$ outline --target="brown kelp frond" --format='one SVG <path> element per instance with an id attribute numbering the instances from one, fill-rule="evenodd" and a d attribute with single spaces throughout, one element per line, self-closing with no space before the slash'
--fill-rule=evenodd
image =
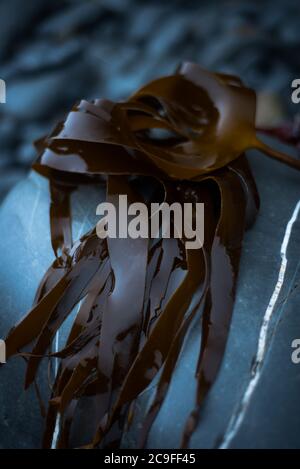
<path id="1" fill-rule="evenodd" d="M 213 178 L 219 186 L 221 197 L 221 212 L 211 248 L 211 271 L 209 292 L 203 313 L 201 349 L 197 369 L 197 376 L 198 386 L 196 400 L 196 405 L 187 422 L 182 441 L 182 446 L 187 447 L 191 436 L 198 422 L 201 405 L 208 392 L 215 380 L 222 361 L 228 336 L 233 308 L 242 242 L 245 228 L 246 206 L 246 195 L 242 181 L 238 174 L 228 169 Z"/>
<path id="2" fill-rule="evenodd" d="M 268 147 L 257 139 L 255 127 L 255 92 L 245 87 L 238 77 L 204 71 L 196 64 L 184 63 L 175 74 L 155 80 L 140 89 L 124 102 L 115 103 L 108 100 L 82 101 L 72 109 L 64 122 L 58 125 L 50 136 L 38 142 L 37 147 L 40 154 L 33 167 L 50 180 L 50 220 L 52 245 L 56 258 L 42 280 L 35 297 L 33 308 L 11 331 L 7 339 L 7 353 L 10 358 L 31 344 L 25 384 L 29 386 L 35 380 L 42 357 L 47 356 L 59 362 L 49 402 L 43 446 L 60 448 L 78 445 L 88 447 L 115 447 L 120 445 L 126 422 L 132 415 L 135 401 L 161 371 L 156 390 L 142 427 L 139 446 L 145 445 L 152 424 L 164 401 L 186 337 L 192 325 L 202 330 L 198 364 L 196 369 L 197 391 L 194 408 L 184 429 L 182 446 L 187 446 L 200 418 L 201 406 L 215 380 L 224 355 L 234 302 L 240 255 L 244 231 L 254 222 L 259 206 L 257 189 L 244 153 L 248 148 L 257 148 L 299 170 L 299 162 Z M 106 185 L 106 200 L 114 205 L 119 214 L 119 195 L 126 195 L 129 203 L 176 202 L 183 208 L 184 202 L 205 204 L 205 229 L 204 244 L 196 249 L 189 249 L 184 236 L 158 239 L 126 237 L 99 239 L 95 227 L 74 243 L 72 239 L 71 193 L 85 183 Z M 75 429 L 81 407 L 90 403 L 89 431 L 79 442 Z M 53 350 L 53 343 L 68 316 L 74 313 L 78 307 L 67 341 L 61 350 Z M 145 178 L 152 181 L 151 190 L 146 188 Z M 56 425 L 60 427 L 58 437 L 53 441 Z"/>

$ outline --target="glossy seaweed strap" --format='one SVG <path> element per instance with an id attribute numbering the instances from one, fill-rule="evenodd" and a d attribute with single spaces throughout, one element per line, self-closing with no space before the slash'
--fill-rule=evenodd
<path id="1" fill-rule="evenodd" d="M 223 358 L 233 309 L 242 241 L 245 228 L 254 222 L 259 203 L 255 182 L 243 152 L 249 148 L 259 148 L 269 155 L 300 170 L 300 162 L 273 150 L 257 140 L 255 129 L 255 94 L 236 77 L 208 72 L 194 64 L 186 63 L 173 75 L 155 80 L 140 89 L 126 101 L 115 103 L 108 100 L 82 101 L 72 109 L 64 122 L 58 125 L 52 134 L 36 144 L 40 154 L 33 168 L 50 179 L 51 197 L 50 215 L 52 244 L 56 259 L 40 283 L 32 310 L 11 330 L 7 340 L 7 353 L 9 358 L 31 343 L 25 386 L 33 384 L 43 356 L 60 358 L 60 363 L 49 402 L 43 446 L 51 447 L 57 417 L 60 412 L 60 431 L 56 444 L 60 448 L 79 445 L 71 439 L 73 421 L 84 398 L 93 400 L 93 411 L 89 418 L 94 433 L 85 435 L 81 443 L 88 447 L 118 447 L 128 420 L 132 420 L 135 402 L 161 369 L 161 374 L 153 401 L 144 421 L 139 444 L 144 445 L 153 422 L 164 401 L 185 338 L 192 324 L 202 330 L 198 364 L 196 371 L 197 389 L 194 407 L 183 431 L 182 446 L 188 446 L 190 438 L 198 423 L 201 406 L 215 380 Z M 127 194 L 130 201 L 159 202 L 201 202 L 205 202 L 205 243 L 201 249 L 187 250 L 185 239 L 117 239 L 99 240 L 94 228 L 73 244 L 71 229 L 70 193 L 83 183 L 104 183 L 107 187 L 107 200 L 117 204 L 118 195 Z M 79 307 L 68 339 L 61 351 L 50 352 L 54 337 L 75 307 Z M 136 180 L 143 182 L 146 175 L 159 189 L 148 199 L 137 189 Z"/>

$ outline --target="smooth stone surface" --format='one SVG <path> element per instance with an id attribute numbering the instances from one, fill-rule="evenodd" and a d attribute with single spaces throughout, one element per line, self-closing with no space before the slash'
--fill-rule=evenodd
<path id="1" fill-rule="evenodd" d="M 261 209 L 254 227 L 246 233 L 242 257 L 237 296 L 227 349 L 218 379 L 203 407 L 201 422 L 192 439 L 191 447 L 209 448 L 218 446 L 251 376 L 251 365 L 256 352 L 258 337 L 263 317 L 276 283 L 281 260 L 280 249 L 287 224 L 300 197 L 299 183 L 300 175 L 296 172 L 253 151 L 249 156 L 261 197 Z M 299 329 L 299 287 L 294 287 L 299 279 L 298 269 L 300 237 L 298 220 L 293 227 L 288 253 L 288 264 L 284 284 L 270 324 L 271 340 L 259 383 L 239 431 L 231 443 L 231 447 L 300 447 L 300 437 L 296 430 L 300 424 L 300 404 L 297 399 L 298 395 L 300 366 L 291 363 L 291 341 L 297 337 Z M 37 286 L 44 272 L 53 258 L 50 244 L 48 212 L 49 201 L 47 181 L 32 172 L 29 177 L 15 188 L 6 199 L 0 211 L 0 226 L 2 242 L 0 273 L 0 298 L 2 307 L 0 317 L 0 336 L 4 337 L 8 330 L 30 307 Z M 42 421 L 33 391 L 22 393 L 22 384 L 24 373 L 22 361 L 15 358 L 0 369 L 0 447 L 39 447 Z M 148 446 L 152 448 L 173 448 L 179 445 L 181 433 L 186 418 L 193 407 L 195 383 L 194 370 L 199 350 L 200 330 L 199 324 L 195 323 L 187 340 L 170 389 L 167 398 L 150 434 Z M 75 238 L 89 229 L 98 219 L 95 215 L 96 205 L 103 199 L 103 188 L 85 187 L 73 196 L 73 209 Z M 152 385 L 138 401 L 136 416 L 129 434 L 125 436 L 123 443 L 125 447 L 135 447 L 144 413 L 153 393 Z M 65 337 L 68 327 L 67 323 L 60 339 Z"/>
<path id="2" fill-rule="evenodd" d="M 17 185 L 6 198 L 0 211 L 1 252 L 0 275 L 0 337 L 4 338 L 10 329 L 31 307 L 35 292 L 44 273 L 54 259 L 50 243 L 49 228 L 49 204 L 48 181 L 32 171 L 29 177 Z M 23 360 L 19 358 L 14 358 L 0 368 L 0 448 L 21 448 L 40 447 L 43 430 L 43 421 L 36 396 L 32 388 L 25 392 L 23 390 L 25 368 Z M 74 235 L 76 239 L 88 230 L 97 220 L 94 207 L 102 201 L 105 193 L 101 187 L 84 187 L 81 191 L 76 193 L 73 198 L 73 225 Z M 45 362 L 39 381 L 44 398 L 48 397 L 48 383 L 46 375 L 47 364 Z M 63 344 L 69 329 L 70 320 L 65 323 L 60 336 L 60 344 Z"/>

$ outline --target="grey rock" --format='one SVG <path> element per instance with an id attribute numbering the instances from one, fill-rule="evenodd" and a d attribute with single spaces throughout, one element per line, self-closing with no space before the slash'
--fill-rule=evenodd
<path id="1" fill-rule="evenodd" d="M 64 115 L 76 99 L 107 96 L 113 99 L 125 98 L 135 87 L 152 78 L 171 71 L 182 60 L 197 60 L 205 67 L 241 74 L 245 82 L 258 89 L 280 92 L 286 99 L 288 113 L 294 114 L 298 110 L 291 103 L 289 93 L 290 77 L 295 77 L 300 66 L 297 48 L 297 2 L 288 0 L 275 9 L 270 1 L 258 3 L 245 2 L 231 5 L 229 14 L 227 3 L 213 1 L 208 4 L 176 1 L 170 6 L 155 2 L 128 0 L 81 2 L 53 2 L 44 8 L 40 0 L 22 3 L 22 15 L 13 15 L 21 1 L 15 0 L 1 5 L 2 15 L 0 21 L 2 38 L 8 37 L 13 50 L 7 50 L 6 60 L 1 62 L 1 77 L 7 80 L 9 96 L 8 106 L 2 109 L 25 128 L 34 120 L 43 119 L 50 130 L 54 116 Z M 12 143 L 6 131 L 0 129 L 0 137 L 2 144 L 2 155 L 11 148 L 11 163 L 16 159 L 26 165 L 31 160 L 25 146 L 21 148 L 20 155 L 16 158 L 15 147 L 24 140 L 18 136 Z M 20 127 L 16 123 L 10 135 L 20 134 Z M 64 94 L 60 88 L 67 88 Z"/>
<path id="2" fill-rule="evenodd" d="M 1 143 L 2 149 L 13 148 L 18 137 L 16 130 L 16 126 L 13 118 L 12 117 L 4 115 L 1 116 L 0 127 Z M 1 160 L 1 156 L 0 154 L 0 158 Z"/>
<path id="3" fill-rule="evenodd" d="M 88 73 L 84 62 L 79 61 L 65 69 L 54 71 L 40 75 L 25 78 L 21 81 L 20 79 L 10 83 L 7 90 L 7 96 L 6 111 L 16 117 L 21 119 L 38 120 L 50 115 L 63 105 L 65 109 L 69 109 L 73 103 L 83 97 L 78 91 L 83 88 L 87 89 L 89 83 L 93 82 L 93 71 L 91 66 Z"/>
<path id="4" fill-rule="evenodd" d="M 62 94 L 62 90 L 64 83 L 66 86 L 66 81 L 63 81 L 63 73 L 52 73 L 42 76 L 35 76 L 24 80 L 20 80 L 10 83 L 7 92 L 7 101 L 6 106 L 7 112 L 19 118 L 28 119 L 39 119 L 50 113 L 55 108 L 55 100 L 58 98 L 57 93 L 57 89 L 61 89 L 60 93 Z"/>
<path id="5" fill-rule="evenodd" d="M 168 9 L 166 6 L 149 4 L 144 6 L 144 8 L 136 10 L 133 14 L 130 19 L 129 28 L 129 34 L 131 39 L 135 41 L 139 41 L 143 39 L 143 38 L 147 39 L 151 35 L 157 31 L 157 28 L 161 22 L 165 18 L 168 13 Z"/>
<path id="6" fill-rule="evenodd" d="M 294 449 L 300 447 L 299 428 L 299 402 L 298 393 L 300 372 L 299 365 L 292 362 L 291 356 L 293 349 L 291 345 L 294 339 L 300 339 L 300 319 L 298 314 L 300 298 L 299 284 L 300 280 L 300 272 L 299 267 L 294 270 L 294 277 L 289 282 L 289 287 L 281 297 L 278 314 L 274 326 L 274 340 L 268 354 L 266 366 L 246 413 L 243 423 L 238 433 L 229 447 L 266 448 L 277 448 Z M 299 219 L 294 226 L 290 249 L 288 255 L 290 262 L 295 252 L 299 252 L 300 232 L 300 224 Z"/>
<path id="7" fill-rule="evenodd" d="M 169 51 L 176 47 L 182 40 L 189 30 L 190 22 L 190 17 L 186 14 L 182 13 L 182 15 L 175 15 L 170 14 L 167 19 L 162 21 L 162 22 L 156 30 L 151 41 L 149 43 L 148 48 L 149 54 L 155 58 L 160 57 L 165 54 Z"/>
<path id="8" fill-rule="evenodd" d="M 35 157 L 35 151 L 32 143 L 30 143 L 26 142 L 18 148 L 18 152 L 17 161 L 26 167 L 30 165 L 33 161 Z"/>
<path id="9" fill-rule="evenodd" d="M 49 235 L 49 204 L 48 181 L 32 172 L 29 177 L 16 186 L 3 203 L 0 213 L 0 225 L 2 241 L 2 248 L 0 272 L 0 292 L 2 303 L 0 314 L 0 336 L 4 337 L 15 322 L 19 320 L 31 306 L 34 294 L 42 275 L 54 258 Z M 24 372 L 25 370 L 23 360 L 16 358 L 0 368 L 0 448 L 40 448 L 43 429 L 43 420 L 41 416 L 36 395 L 32 389 L 24 393 L 23 388 Z M 104 197 L 104 189 L 100 187 L 84 188 L 73 197 L 73 226 L 75 239 L 79 237 L 96 222 L 95 207 Z M 39 380 L 39 384 L 44 400 L 49 393 L 46 373 L 42 371 Z M 66 324 L 64 331 L 61 335 L 61 346 L 66 337 L 69 324 Z M 90 200 L 90 205 L 86 208 L 86 200 Z"/>
<path id="10" fill-rule="evenodd" d="M 62 43 L 64 44 L 42 40 L 36 43 L 27 45 L 19 51 L 19 52 L 14 58 L 9 70 L 8 77 L 6 72 L 7 81 L 10 77 L 44 71 L 45 70 L 49 71 L 56 68 L 69 64 L 71 60 L 75 61 L 77 56 L 81 53 L 84 47 L 84 40 L 70 39 L 69 41 Z"/>
<path id="11" fill-rule="evenodd" d="M 88 1 L 90 2 L 79 3 L 64 9 L 41 24 L 38 32 L 43 35 L 63 38 L 75 33 L 79 30 L 85 27 L 88 27 L 93 24 L 97 24 L 104 11 L 103 7 L 99 1 Z"/>
<path id="12" fill-rule="evenodd" d="M 44 11 L 48 9 L 47 3 L 42 0 L 31 0 L 30 2 L 26 2 L 26 7 L 22 0 L 11 0 L 8 2 L 1 2 L 0 7 L 0 58 L 6 57 L 12 48 L 12 44 L 14 40 L 18 39 L 20 35 L 30 31 L 31 23 Z"/>
<path id="13" fill-rule="evenodd" d="M 0 201 L 1 201 L 12 187 L 24 178 L 26 171 L 22 168 L 11 168 L 11 166 L 9 166 L 5 168 L 4 172 L 5 176 L 0 179 Z"/>

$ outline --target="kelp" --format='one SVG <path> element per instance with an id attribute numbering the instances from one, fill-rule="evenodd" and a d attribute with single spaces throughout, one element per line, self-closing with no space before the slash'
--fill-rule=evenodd
<path id="1" fill-rule="evenodd" d="M 93 411 L 88 414 L 94 437 L 83 436 L 82 445 L 87 448 L 111 448 L 120 446 L 124 430 L 132 419 L 135 401 L 156 377 L 156 387 L 152 402 L 143 420 L 138 447 L 145 447 L 151 426 L 165 399 L 185 338 L 192 326 L 201 329 L 201 340 L 195 376 L 197 387 L 194 406 L 183 429 L 181 446 L 187 447 L 199 420 L 201 406 L 217 376 L 225 350 L 233 309 L 244 231 L 254 222 L 259 206 L 259 195 L 244 152 L 250 148 L 258 148 L 270 156 L 300 170 L 300 162 L 267 146 L 257 139 L 255 125 L 256 98 L 254 91 L 245 87 L 238 77 L 207 72 L 195 64 L 184 63 L 175 74 L 155 80 L 140 89 L 126 101 L 117 103 L 103 99 L 78 103 L 51 134 L 36 143 L 39 155 L 32 168 L 49 179 L 51 196 L 50 213 L 51 236 L 55 259 L 40 283 L 32 309 L 10 332 L 6 341 L 8 357 L 20 353 L 30 345 L 25 384 L 26 388 L 34 383 L 43 356 L 59 362 L 48 405 L 43 446 L 52 447 L 55 425 L 60 422 L 56 448 L 72 447 L 72 434 L 79 407 L 88 399 Z M 103 184 L 106 188 L 106 200 L 118 205 L 118 195 L 126 194 L 129 202 L 142 201 L 147 204 L 166 201 L 170 203 L 205 202 L 205 233 L 203 246 L 198 249 L 187 249 L 185 238 L 98 238 L 95 227 L 73 243 L 70 195 L 83 184 Z M 62 325 L 77 306 L 77 311 L 65 346 L 60 350 L 53 351 L 53 342 Z"/>

